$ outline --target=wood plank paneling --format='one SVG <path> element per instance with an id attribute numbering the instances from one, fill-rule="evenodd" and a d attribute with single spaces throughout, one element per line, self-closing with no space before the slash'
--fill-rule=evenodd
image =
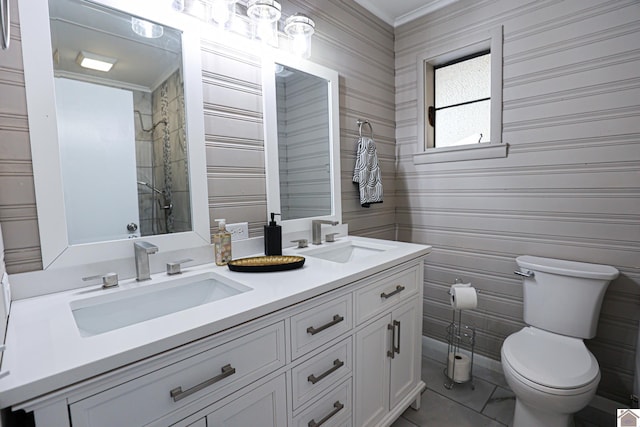
<path id="1" fill-rule="evenodd" d="M 499 360 L 502 339 L 523 326 L 521 281 L 512 275 L 517 255 L 528 254 L 614 265 L 622 275 L 609 286 L 602 309 L 597 337 L 587 343 L 600 362 L 603 377 L 598 394 L 626 403 L 632 388 L 640 295 L 640 95 L 640 3 L 632 1 L 499 1 L 460 2 L 396 29 L 397 217 L 399 239 L 432 244 L 435 250 L 428 256 L 425 270 L 424 335 L 444 340 L 444 327 L 452 319 L 446 292 L 457 276 L 474 284 L 481 291 L 478 309 L 469 312 L 466 319 L 478 327 L 478 352 Z M 498 25 L 504 26 L 503 111 L 503 140 L 509 144 L 508 158 L 414 166 L 412 156 L 422 147 L 417 138 L 416 54 Z"/>

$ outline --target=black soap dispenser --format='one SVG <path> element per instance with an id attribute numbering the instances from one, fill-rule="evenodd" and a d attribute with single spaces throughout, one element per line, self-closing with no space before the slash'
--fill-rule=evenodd
<path id="1" fill-rule="evenodd" d="M 271 220 L 268 224 L 264 226 L 264 249 L 265 255 L 269 256 L 274 255 L 282 255 L 282 231 L 281 226 L 276 224 L 275 215 L 281 215 L 278 213 L 271 213 Z"/>

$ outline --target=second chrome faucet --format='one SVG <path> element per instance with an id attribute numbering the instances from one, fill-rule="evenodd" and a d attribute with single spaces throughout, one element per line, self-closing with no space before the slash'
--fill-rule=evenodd
<path id="1" fill-rule="evenodd" d="M 339 222 L 330 220 L 312 220 L 312 244 L 317 245 L 322 244 L 322 237 L 321 228 L 322 224 L 328 224 L 334 226 L 339 224 Z"/>

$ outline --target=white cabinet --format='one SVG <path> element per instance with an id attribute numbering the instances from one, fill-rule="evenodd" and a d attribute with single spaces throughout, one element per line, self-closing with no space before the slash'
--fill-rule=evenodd
<path id="1" fill-rule="evenodd" d="M 272 381 L 251 391 L 245 395 L 226 405 L 207 416 L 207 427 L 250 427 L 254 426 L 267 427 L 283 427 L 287 425 L 286 394 L 284 375 L 281 376 Z"/>
<path id="2" fill-rule="evenodd" d="M 358 331 L 355 338 L 356 354 L 355 426 L 359 427 L 375 426 L 385 418 L 391 410 L 401 403 L 411 391 L 415 390 L 420 380 L 420 313 L 421 298 L 414 297 L 411 301 L 399 306 L 389 313 L 378 318 Z"/>
<path id="3" fill-rule="evenodd" d="M 70 405 L 71 422 L 74 427 L 141 426 L 180 410 L 196 401 L 204 398 L 214 401 L 223 397 L 242 387 L 247 385 L 285 364 L 284 345 L 284 322 L 279 322 L 162 368 L 150 373 L 79 401 Z"/>
<path id="4" fill-rule="evenodd" d="M 418 404 L 424 385 L 420 378 L 421 352 L 422 260 L 416 259 L 350 283 L 302 302 L 184 346 L 91 379 L 43 398 L 46 404 L 33 408 L 37 427 L 106 427 L 117 426 L 138 427 L 212 427 L 216 426 L 305 427 L 321 425 L 325 427 L 372 427 L 389 425 L 412 403 Z"/>
<path id="5" fill-rule="evenodd" d="M 174 427 L 249 427 L 253 426 L 268 427 L 282 427 L 287 425 L 287 417 L 286 386 L 284 374 L 252 389 L 244 389 L 219 402 L 205 408 L 181 421 L 170 425 Z M 163 419 L 153 424 L 151 426 L 167 426 Z"/>

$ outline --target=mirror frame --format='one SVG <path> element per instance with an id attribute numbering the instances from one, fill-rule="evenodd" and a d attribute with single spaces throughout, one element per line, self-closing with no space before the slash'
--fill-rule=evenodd
<path id="1" fill-rule="evenodd" d="M 199 247 L 210 244 L 210 232 L 207 199 L 207 190 L 200 44 L 199 23 L 193 18 L 167 8 L 163 11 L 154 0 L 92 0 L 92 2 L 133 15 L 139 16 L 176 29 L 182 32 L 182 55 L 184 79 L 185 115 L 187 129 L 190 193 L 192 220 L 192 231 L 119 240 L 73 245 L 69 245 L 64 204 L 57 126 L 48 0 L 18 1 L 20 17 L 25 83 L 34 181 L 43 269 L 69 267 L 133 257 L 133 241 L 144 240 L 156 245 L 164 252 Z"/>
<path id="2" fill-rule="evenodd" d="M 272 212 L 280 213 L 281 209 L 280 196 L 278 144 L 278 132 L 275 63 L 280 64 L 321 78 L 327 81 L 329 123 L 329 150 L 332 207 L 330 215 L 326 215 L 286 220 L 281 221 L 283 232 L 288 233 L 311 230 L 311 220 L 317 219 L 338 221 L 342 223 L 341 189 L 340 146 L 339 95 L 339 75 L 336 71 L 295 56 L 278 51 L 275 51 L 263 58 L 262 69 L 262 75 L 264 138 L 266 180 L 267 200 L 267 217 Z"/>

